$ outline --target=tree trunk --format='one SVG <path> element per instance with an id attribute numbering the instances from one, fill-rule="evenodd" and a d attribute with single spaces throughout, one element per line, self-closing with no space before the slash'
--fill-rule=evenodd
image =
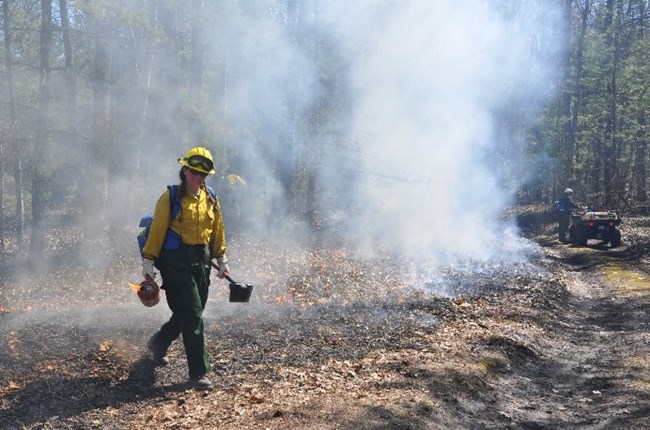
<path id="1" fill-rule="evenodd" d="M 2 8 L 3 12 L 3 26 L 5 53 L 5 65 L 7 72 L 7 80 L 9 95 L 9 108 L 10 122 L 9 145 L 14 144 L 14 125 L 16 117 L 15 104 L 15 89 L 13 83 L 13 68 L 11 50 L 10 19 L 8 0 L 3 0 Z M 4 176 L 7 157 L 6 156 L 7 152 L 2 141 L 0 141 L 0 251 L 4 251 L 5 247 L 4 237 L 5 233 L 4 193 L 5 189 L 4 184 Z"/>
<path id="2" fill-rule="evenodd" d="M 34 165 L 32 181 L 32 228 L 29 252 L 29 261 L 32 268 L 37 268 L 43 260 L 45 242 L 45 207 L 44 192 L 49 174 L 48 163 L 50 150 L 49 137 L 49 111 L 51 102 L 50 65 L 49 61 L 52 42 L 52 5 L 50 0 L 41 0 L 40 58 L 39 71 L 40 75 L 39 92 L 39 105 L 37 119 L 34 149 Z"/>
<path id="3" fill-rule="evenodd" d="M 649 136 L 648 129 L 647 110 L 641 106 L 637 120 L 639 128 L 637 135 L 637 155 L 635 160 L 636 178 L 636 198 L 640 204 L 645 205 L 648 201 L 647 178 L 647 167 L 646 160 L 648 152 L 647 148 Z M 642 41 L 646 34 L 645 28 L 646 22 L 646 15 L 649 11 L 645 2 L 641 2 L 642 7 L 639 13 L 639 37 Z M 640 97 L 640 105 L 643 106 L 643 102 L 647 106 L 646 99 L 649 87 L 646 85 Z"/>
<path id="4" fill-rule="evenodd" d="M 4 234 L 5 236 L 5 224 L 4 201 L 5 198 L 4 193 L 5 188 L 4 184 L 5 166 L 6 154 L 4 142 L 0 141 L 0 251 L 4 251 L 5 247 Z"/>
<path id="5" fill-rule="evenodd" d="M 97 234 L 97 226 L 105 225 L 106 220 L 105 213 L 107 197 L 107 157 L 109 141 L 109 133 L 110 125 L 109 121 L 110 97 L 108 79 L 110 64 L 107 39 L 108 35 L 108 27 L 103 20 L 98 19 L 96 23 L 95 44 L 95 59 L 93 81 L 92 128 L 92 138 L 87 151 L 88 159 L 85 163 L 83 179 L 84 183 L 80 185 L 84 217 L 88 222 L 83 225 L 84 238 L 89 239 Z"/>
<path id="6" fill-rule="evenodd" d="M 190 146 L 201 144 L 206 140 L 201 129 L 201 122 L 196 120 L 200 117 L 201 105 L 201 88 L 202 84 L 204 47 L 203 34 L 203 22 L 201 18 L 204 7 L 204 0 L 192 0 L 192 24 L 191 37 L 190 80 L 189 84 L 190 92 L 190 102 L 192 106 L 187 117 L 187 136 L 184 137 L 188 141 Z"/>
<path id="7" fill-rule="evenodd" d="M 571 59 L 572 19 L 572 6 L 573 0 L 565 0 L 565 17 L 564 17 L 566 37 L 568 42 L 565 48 L 562 62 L 565 78 L 564 83 L 564 87 L 561 100 L 562 100 L 561 114 L 564 122 L 564 133 L 563 138 L 564 142 L 565 152 L 563 175 L 564 180 L 568 182 L 573 176 L 573 166 L 575 139 L 575 132 L 574 125 L 571 119 L 572 91 L 572 87 L 576 85 L 577 80 L 573 86 L 571 84 Z"/>
<path id="8" fill-rule="evenodd" d="M 5 61 L 7 81 L 7 86 L 9 97 L 9 126 L 8 146 L 3 152 L 2 178 L 6 167 L 6 161 L 11 158 L 14 168 L 14 182 L 15 180 L 14 192 L 16 199 L 15 218 L 14 216 L 17 245 L 19 248 L 23 247 L 24 241 L 24 202 L 22 180 L 22 153 L 21 148 L 22 144 L 20 140 L 16 138 L 17 134 L 16 125 L 18 120 L 17 115 L 17 108 L 16 91 L 14 81 L 12 41 L 11 36 L 11 13 L 9 7 L 9 0 L 3 0 L 4 33 Z M 4 233 L 5 229 L 4 224 L 4 204 L 0 202 L 0 211 L 2 218 L 2 227 L 0 232 L 3 249 L 4 247 Z M 4 186 L 2 186 L 3 195 L 2 200 L 4 200 Z"/>
<path id="9" fill-rule="evenodd" d="M 165 37 L 159 38 L 157 50 L 162 54 L 157 57 L 156 65 L 154 71 L 159 81 L 156 81 L 170 94 L 180 94 L 180 79 L 182 75 L 180 67 L 181 55 L 178 40 L 177 18 L 173 3 L 158 2 L 158 24 Z M 178 125 L 178 120 L 184 118 L 180 103 L 177 103 L 176 98 L 161 95 L 156 106 L 158 118 L 157 127 L 173 141 L 182 142 L 185 134 Z"/>
<path id="10" fill-rule="evenodd" d="M 310 98 L 315 101 L 310 110 L 308 137 L 305 141 L 304 160 L 307 176 L 307 181 L 305 193 L 306 202 L 305 215 L 306 220 L 314 230 L 317 226 L 316 212 L 318 208 L 318 202 L 317 189 L 319 185 L 316 173 L 319 156 L 319 140 L 322 124 L 321 112 L 322 106 L 322 96 L 321 79 L 315 79 L 310 92 Z M 308 1 L 306 6 L 308 19 L 306 23 L 305 35 L 306 51 L 312 60 L 317 70 L 323 69 L 321 51 L 321 36 L 318 27 L 319 12 L 317 2 Z M 326 74 L 320 72 L 320 77 Z"/>
<path id="11" fill-rule="evenodd" d="M 603 146 L 603 167 L 604 205 L 607 207 L 615 205 L 615 182 L 618 167 L 617 158 L 619 142 L 618 133 L 618 73 L 619 55 L 616 0 L 607 0 L 606 7 L 606 13 L 605 30 L 607 35 L 606 42 L 608 48 L 611 53 L 611 57 L 609 66 L 608 97 L 608 107 L 606 131 L 605 138 L 606 140 Z"/>
<path id="12" fill-rule="evenodd" d="M 648 199 L 647 190 L 647 177 L 646 168 L 647 146 L 647 141 L 642 140 L 637 147 L 635 162 L 636 193 L 635 198 L 640 204 L 645 205 Z"/>
<path id="13" fill-rule="evenodd" d="M 591 193 L 587 202 L 589 204 L 595 203 L 595 200 L 600 197 L 601 187 L 601 174 L 603 167 L 603 149 L 604 145 L 601 137 L 598 133 L 592 142 L 593 148 L 593 166 L 591 176 Z"/>
<path id="14" fill-rule="evenodd" d="M 590 13 L 590 0 L 584 0 L 583 8 L 581 11 L 581 24 L 579 32 L 575 54 L 575 71 L 574 94 L 574 99 L 572 111 L 571 128 L 572 132 L 571 137 L 572 145 L 571 143 L 572 154 L 570 155 L 572 163 L 579 163 L 580 161 L 575 143 L 575 134 L 578 130 L 579 125 L 578 123 L 579 113 L 582 108 L 583 98 L 583 87 L 582 83 L 584 72 L 584 59 L 585 37 L 588 26 L 588 20 Z"/>
<path id="15" fill-rule="evenodd" d="M 59 0 L 59 5 L 65 60 L 66 97 L 67 135 L 67 141 L 71 146 L 75 148 L 79 146 L 79 138 L 77 118 L 77 98 L 76 79 L 75 72 L 73 68 L 73 59 L 72 42 L 70 32 L 70 25 L 68 11 L 68 0 Z"/>
<path id="16" fill-rule="evenodd" d="M 288 206 L 290 210 L 294 210 L 296 206 L 294 195 L 294 185 L 298 177 L 298 173 L 296 157 L 296 135 L 298 127 L 298 101 L 293 91 L 288 94 L 285 104 L 287 108 L 287 115 L 288 123 L 286 129 L 280 131 L 279 138 L 278 149 L 275 154 L 275 172 L 283 191 L 283 195 L 276 195 L 272 203 L 272 213 L 282 213 L 282 209 Z M 292 37 L 292 42 L 297 43 L 299 39 L 300 23 L 302 18 L 298 0 L 289 0 L 287 8 L 287 22 L 288 32 Z M 293 85 L 301 85 L 298 81 Z"/>
<path id="17" fill-rule="evenodd" d="M 143 66 L 138 78 L 139 85 L 138 86 L 141 92 L 142 105 L 140 111 L 139 124 L 135 126 L 139 129 L 138 141 L 137 142 L 138 148 L 136 158 L 135 172 L 138 172 L 140 179 L 144 179 L 144 172 L 148 171 L 144 158 L 147 150 L 147 137 L 149 130 L 151 98 L 152 94 L 151 87 L 152 87 L 153 69 L 156 59 L 156 41 L 152 38 L 147 38 L 143 50 Z M 154 32 L 157 31 L 157 11 L 155 2 L 151 2 L 149 12 L 149 23 Z"/>

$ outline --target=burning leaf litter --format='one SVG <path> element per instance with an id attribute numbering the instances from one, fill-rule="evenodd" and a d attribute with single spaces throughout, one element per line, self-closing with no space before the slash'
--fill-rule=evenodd
<path id="1" fill-rule="evenodd" d="M 536 323 L 547 312 L 556 313 L 565 300 L 565 274 L 547 272 L 542 261 L 529 264 L 485 264 L 475 271 L 434 267 L 405 276 L 381 257 L 374 260 L 356 259 L 353 255 L 324 248 L 311 250 L 243 241 L 233 247 L 232 261 L 238 261 L 238 278 L 259 285 L 249 305 L 228 304 L 225 283 L 214 279 L 206 316 L 207 345 L 215 368 L 216 390 L 200 394 L 187 388 L 183 347 L 175 344 L 170 351 L 171 366 L 155 370 L 146 357 L 145 342 L 167 315 L 164 308 L 143 309 L 123 282 L 137 276 L 137 264 L 116 252 L 110 271 L 114 276 L 96 284 L 78 283 L 91 275 L 79 267 L 58 268 L 56 273 L 25 280 L 32 286 L 24 289 L 16 278 L 10 283 L 18 288 L 2 292 L 3 305 L 0 358 L 0 423 L 2 428 L 69 428 L 90 423 L 96 428 L 139 428 L 152 425 L 162 428 L 197 428 L 216 421 L 220 428 L 298 428 L 301 421 L 327 423 L 334 415 L 353 420 L 349 413 L 336 415 L 343 403 L 357 411 L 377 403 L 385 405 L 388 417 L 400 414 L 417 418 L 419 413 L 408 405 L 419 405 L 421 411 L 445 410 L 448 415 L 467 396 L 484 393 L 480 401 L 491 403 L 497 394 L 488 387 L 497 376 L 513 371 L 524 360 L 534 360 L 543 355 L 544 328 Z M 30 289 L 40 285 L 48 285 L 45 302 L 29 302 Z M 143 408 L 156 413 L 142 413 Z"/>

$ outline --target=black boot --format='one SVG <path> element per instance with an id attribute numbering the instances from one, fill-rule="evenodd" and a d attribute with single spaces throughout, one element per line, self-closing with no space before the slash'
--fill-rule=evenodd
<path id="1" fill-rule="evenodd" d="M 156 335 L 155 335 L 147 342 L 147 347 L 152 354 L 152 360 L 155 366 L 161 367 L 166 366 L 170 364 L 169 358 L 166 355 L 166 351 L 161 350 L 160 348 L 155 345 L 155 341 Z"/>
<path id="2" fill-rule="evenodd" d="M 203 376 L 196 378 L 190 378 L 190 382 L 196 390 L 209 390 L 213 388 L 213 383 L 206 377 L 208 376 L 203 375 Z"/>

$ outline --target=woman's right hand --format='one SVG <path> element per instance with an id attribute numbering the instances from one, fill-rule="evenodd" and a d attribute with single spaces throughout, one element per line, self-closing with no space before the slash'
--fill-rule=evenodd
<path id="1" fill-rule="evenodd" d="M 154 260 L 148 259 L 143 257 L 142 260 L 142 270 L 143 278 L 146 279 L 148 275 L 153 281 L 155 279 L 154 266 Z"/>

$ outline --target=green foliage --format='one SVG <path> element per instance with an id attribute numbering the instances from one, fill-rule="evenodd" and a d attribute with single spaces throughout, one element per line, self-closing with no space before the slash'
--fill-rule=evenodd
<path id="1" fill-rule="evenodd" d="M 306 204 L 316 188 L 306 173 L 311 165 L 326 162 L 343 172 L 348 154 L 336 160 L 323 159 L 319 145 L 340 145 L 342 153 L 353 150 L 341 143 L 352 120 L 353 91 L 348 69 L 353 55 L 334 38 L 316 28 L 317 4 L 309 1 L 256 0 L 222 2 L 190 0 L 68 0 L 73 68 L 67 70 L 59 1 L 53 2 L 55 14 L 50 76 L 54 89 L 49 107 L 46 135 L 53 151 L 45 166 L 40 166 L 52 186 L 44 198 L 73 202 L 89 181 L 117 187 L 117 195 L 133 193 L 125 184 L 158 182 L 157 171 L 193 144 L 209 146 L 214 152 L 218 168 L 239 171 L 237 163 L 253 154 L 264 157 L 270 171 L 282 172 L 283 191 L 301 193 Z M 584 2 L 576 0 L 566 24 L 573 26 L 567 46 L 570 54 L 561 83 L 548 89 L 557 93 L 541 112 L 523 112 L 517 99 L 493 108 L 499 143 L 489 154 L 504 187 L 511 187 L 525 171 L 529 176 L 533 194 L 551 200 L 558 191 L 569 185 L 598 200 L 630 204 L 645 193 L 650 119 L 650 48 L 648 2 L 631 1 L 591 2 L 584 48 L 578 44 Z M 40 125 L 36 119 L 41 94 L 39 63 L 40 2 L 31 0 L 10 1 L 14 88 L 18 109 L 13 140 L 4 144 L 6 166 L 24 165 L 24 190 L 31 189 L 35 137 Z M 497 2 L 503 17 L 534 10 L 527 2 Z M 546 28 L 531 36 L 540 40 L 537 49 L 549 56 L 553 30 Z M 0 135 L 9 137 L 11 128 L 6 104 L 0 104 Z M 0 100 L 8 100 L 9 87 L 0 84 Z M 524 124 L 533 124 L 524 137 L 514 131 Z M 15 202 L 14 190 L 7 189 L 5 202 Z M 344 187 L 351 179 L 341 176 L 340 183 L 326 185 Z M 284 66 L 296 74 L 281 74 L 275 69 Z M 291 51 L 278 49 L 278 40 L 291 47 Z M 230 119 L 245 112 L 244 121 L 234 122 Z M 8 64 L 1 62 L 0 75 L 5 76 Z M 14 177 L 14 169 L 6 168 L 5 176 Z M 255 66 L 265 73 L 249 74 Z M 98 197 L 92 193 L 86 199 L 92 203 Z M 530 15 L 530 23 L 541 18 Z M 45 207 L 57 207 L 51 200 Z M 298 73 L 308 67 L 311 73 Z"/>
<path id="2" fill-rule="evenodd" d="M 639 194 L 635 187 L 644 186 L 647 179 L 637 176 L 647 163 L 647 152 L 639 148 L 648 146 L 648 125 L 649 99 L 650 53 L 648 7 L 647 2 L 631 2 L 619 0 L 611 2 L 591 2 L 591 14 L 587 24 L 584 48 L 580 53 L 577 37 L 581 30 L 581 20 L 576 18 L 584 4 L 575 1 L 576 19 L 572 19 L 571 61 L 566 74 L 566 87 L 570 97 L 571 115 L 576 115 L 577 122 L 571 132 L 575 143 L 573 157 L 570 161 L 575 176 L 567 177 L 564 171 L 548 176 L 542 188 L 560 190 L 563 184 L 571 184 L 591 199 L 608 205 L 631 208 Z M 531 151 L 538 152 L 540 147 L 547 147 L 548 154 L 558 163 L 566 159 L 568 150 L 565 126 L 570 119 L 557 107 L 562 101 L 560 94 L 545 112 L 543 130 L 535 133 L 530 140 Z M 578 77 L 576 62 L 581 54 L 583 59 L 582 75 Z M 645 3 L 645 9 L 639 7 L 641 3 Z"/>

